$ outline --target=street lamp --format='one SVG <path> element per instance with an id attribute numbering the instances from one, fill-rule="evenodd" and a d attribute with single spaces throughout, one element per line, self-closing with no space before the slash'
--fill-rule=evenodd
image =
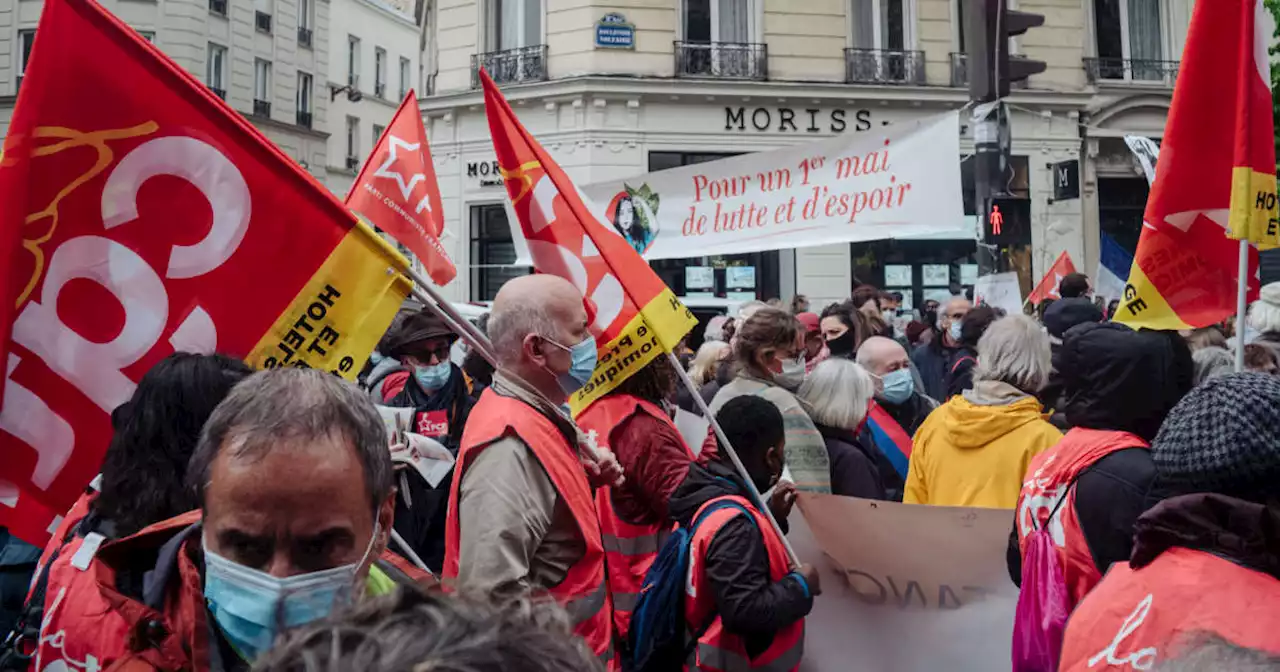
<path id="1" fill-rule="evenodd" d="M 350 85 L 338 87 L 330 85 L 331 91 L 331 102 L 335 101 L 338 95 L 345 92 L 349 101 L 353 103 L 361 102 L 363 94 L 357 89 Z"/>

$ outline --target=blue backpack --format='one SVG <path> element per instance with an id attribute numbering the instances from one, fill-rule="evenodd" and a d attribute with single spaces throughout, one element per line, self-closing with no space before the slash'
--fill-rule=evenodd
<path id="1" fill-rule="evenodd" d="M 663 672 L 680 669 L 714 618 L 708 619 L 707 624 L 686 643 L 684 639 L 688 631 L 685 616 L 685 586 L 690 564 L 690 549 L 693 536 L 700 524 L 711 514 L 722 509 L 733 508 L 743 512 L 754 525 L 755 517 L 738 502 L 727 500 L 715 501 L 693 520 L 688 528 L 680 527 L 673 531 L 661 549 L 654 563 L 646 573 L 630 624 L 628 654 L 623 660 L 625 672 Z"/>

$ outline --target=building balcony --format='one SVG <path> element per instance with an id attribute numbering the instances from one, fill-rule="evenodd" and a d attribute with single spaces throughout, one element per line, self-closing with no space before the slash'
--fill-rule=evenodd
<path id="1" fill-rule="evenodd" d="M 729 43 L 725 42 L 705 43 L 684 42 L 676 41 L 675 46 L 675 73 L 677 77 L 698 77 L 749 80 L 766 80 L 768 76 L 767 62 L 768 58 L 767 45 L 750 43 Z"/>
<path id="2" fill-rule="evenodd" d="M 226 93 L 225 89 L 210 86 L 210 89 L 216 96 L 224 100 L 226 99 Z"/>
<path id="3" fill-rule="evenodd" d="M 253 113 L 255 116 L 266 117 L 270 118 L 271 112 L 271 102 L 264 100 L 255 99 L 253 103 Z"/>
<path id="4" fill-rule="evenodd" d="M 545 81 L 548 77 L 547 70 L 548 47 L 544 44 L 510 50 L 473 55 L 471 60 L 472 88 L 480 88 L 479 70 L 484 69 L 497 85 L 506 84 Z"/>
<path id="5" fill-rule="evenodd" d="M 375 82 L 375 97 L 386 99 L 386 82 Z"/>
<path id="6" fill-rule="evenodd" d="M 269 34 L 272 32 L 272 15 L 259 11 L 255 11 L 255 27 L 258 32 Z"/>
<path id="7" fill-rule="evenodd" d="M 311 112 L 298 111 L 296 114 L 296 122 L 298 126 L 309 129 L 312 128 L 313 117 Z"/>
<path id="8" fill-rule="evenodd" d="M 300 46 L 307 48 L 311 48 L 313 43 L 313 34 L 312 29 L 300 26 L 297 30 L 297 41 Z"/>
<path id="9" fill-rule="evenodd" d="M 845 53 L 846 75 L 845 79 L 847 83 L 924 85 L 926 81 L 924 64 L 925 60 L 923 51 L 884 50 L 856 48 L 846 48 Z"/>
<path id="10" fill-rule="evenodd" d="M 1104 82 L 1126 82 L 1160 84 L 1171 86 L 1175 83 L 1178 74 L 1180 62 L 1144 59 L 1104 58 L 1085 58 L 1084 67 L 1088 80 L 1092 85 Z"/>
<path id="11" fill-rule="evenodd" d="M 353 156 L 346 157 L 345 165 L 347 170 L 354 171 L 358 169 L 360 165 L 360 158 Z"/>

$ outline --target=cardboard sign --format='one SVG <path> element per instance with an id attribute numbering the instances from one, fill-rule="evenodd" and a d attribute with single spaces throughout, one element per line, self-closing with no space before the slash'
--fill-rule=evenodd
<path id="1" fill-rule="evenodd" d="M 1018 592 L 1008 576 L 1005 553 L 1013 521 L 1013 510 L 923 506 L 801 492 L 798 501 L 799 514 L 792 512 L 788 538 L 802 561 L 820 569 L 822 593 L 806 621 L 805 655 L 800 670 L 815 672 L 837 670 L 984 672 L 1010 669 L 1012 627 Z"/>

